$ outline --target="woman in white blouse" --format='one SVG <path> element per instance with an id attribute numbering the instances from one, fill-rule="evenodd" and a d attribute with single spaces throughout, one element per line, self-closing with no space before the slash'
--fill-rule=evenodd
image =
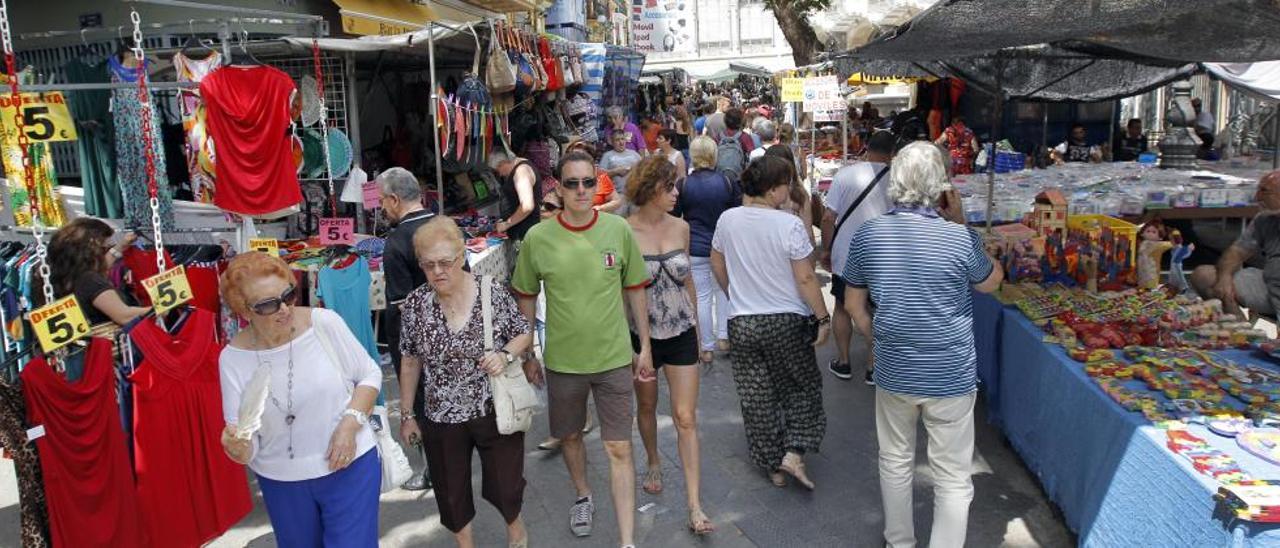
<path id="1" fill-rule="evenodd" d="M 223 301 L 250 324 L 225 347 L 219 359 L 224 414 L 228 424 L 221 441 L 231 460 L 249 466 L 257 476 L 279 546 L 372 547 L 378 546 L 378 505 L 381 475 L 374 434 L 367 421 L 381 386 L 382 373 L 338 315 L 328 310 L 292 306 L 297 289 L 292 273 L 281 259 L 257 251 L 239 255 L 229 263 L 220 283 Z M 262 406 L 260 428 L 243 439 L 236 437 L 242 398 L 247 397 L 246 388 L 257 369 L 264 367 L 269 376 L 266 404 Z"/>

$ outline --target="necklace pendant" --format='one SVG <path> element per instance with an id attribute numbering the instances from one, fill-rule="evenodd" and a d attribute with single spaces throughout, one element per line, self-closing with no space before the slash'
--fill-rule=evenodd
<path id="1" fill-rule="evenodd" d="M 296 417 L 296 416 L 292 414 L 288 414 L 285 418 L 286 425 L 292 425 Z"/>

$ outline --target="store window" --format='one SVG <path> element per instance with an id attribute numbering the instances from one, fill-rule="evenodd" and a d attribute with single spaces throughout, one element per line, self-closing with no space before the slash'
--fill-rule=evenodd
<path id="1" fill-rule="evenodd" d="M 697 6 L 699 17 L 698 36 L 700 53 L 704 55 L 728 52 L 732 47 L 732 36 L 731 25 L 724 15 L 731 13 L 734 4 L 733 0 L 698 0 Z"/>
<path id="2" fill-rule="evenodd" d="M 747 52 L 771 49 L 774 44 L 774 34 L 777 24 L 771 12 L 767 10 L 762 2 L 750 3 L 744 2 L 740 10 L 741 31 L 740 44 L 742 51 Z"/>

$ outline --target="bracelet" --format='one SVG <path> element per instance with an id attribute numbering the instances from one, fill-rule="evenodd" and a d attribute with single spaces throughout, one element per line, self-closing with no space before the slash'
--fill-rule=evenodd
<path id="1" fill-rule="evenodd" d="M 831 317 L 829 314 L 825 316 L 816 320 L 818 326 L 828 325 L 831 321 Z"/>
<path id="2" fill-rule="evenodd" d="M 402 409 L 401 412 L 400 421 L 402 424 L 411 420 L 415 419 L 415 414 L 411 411 L 406 411 Z"/>

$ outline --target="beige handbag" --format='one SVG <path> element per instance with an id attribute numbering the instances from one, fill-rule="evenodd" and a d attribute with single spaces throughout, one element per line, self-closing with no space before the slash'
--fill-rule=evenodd
<path id="1" fill-rule="evenodd" d="M 502 435 L 528 431 L 531 426 L 533 416 L 539 404 L 537 395 L 525 376 L 522 358 L 517 358 L 507 365 L 501 373 L 489 376 L 498 430 Z M 486 354 L 494 351 L 494 333 L 492 303 L 492 295 L 493 277 L 487 275 L 482 278 L 481 296 L 484 331 L 484 346 Z"/>
<path id="2" fill-rule="evenodd" d="M 504 48 L 492 26 L 491 27 L 490 49 L 487 62 L 486 75 L 490 92 L 500 94 L 514 91 L 516 83 L 516 70 L 513 66 Z"/>

